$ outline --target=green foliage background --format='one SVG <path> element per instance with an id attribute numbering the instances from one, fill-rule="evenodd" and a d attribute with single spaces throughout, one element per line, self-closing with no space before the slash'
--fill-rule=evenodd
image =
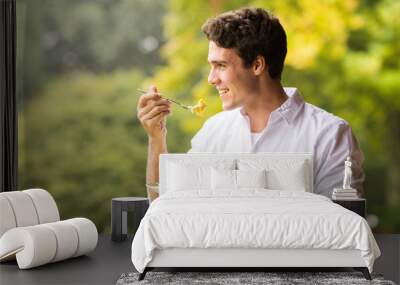
<path id="1" fill-rule="evenodd" d="M 284 25 L 288 36 L 288 55 L 283 76 L 283 85 L 298 87 L 306 100 L 344 118 L 351 124 L 364 152 L 366 173 L 365 194 L 368 200 L 368 213 L 378 216 L 377 232 L 400 232 L 400 226 L 400 79 L 399 59 L 400 55 L 400 2 L 393 0 L 368 1 L 358 0 L 314 1 L 310 0 L 286 1 L 254 1 L 234 0 L 184 1 L 180 0 L 158 1 L 103 0 L 87 1 L 41 0 L 41 8 L 29 1 L 19 0 L 17 6 L 20 35 L 18 39 L 18 85 L 20 113 L 20 162 L 19 189 L 41 187 L 50 191 L 58 202 L 62 218 L 85 216 L 93 220 L 101 231 L 110 231 L 110 201 L 113 196 L 145 196 L 144 183 L 147 139 L 136 118 L 137 88 L 145 88 L 151 83 L 155 83 L 161 92 L 189 104 L 204 96 L 209 104 L 205 117 L 195 117 L 187 112 L 176 109 L 168 121 L 168 143 L 170 152 L 186 152 L 190 146 L 190 139 L 208 117 L 221 110 L 218 96 L 206 80 L 209 69 L 206 59 L 208 42 L 199 28 L 207 18 L 228 10 L 246 6 L 263 7 L 275 13 Z M 145 51 L 137 44 L 150 37 L 158 41 L 157 49 Z"/>

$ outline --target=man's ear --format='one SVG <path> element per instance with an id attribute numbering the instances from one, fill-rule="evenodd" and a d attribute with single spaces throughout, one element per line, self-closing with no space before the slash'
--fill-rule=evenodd
<path id="1" fill-rule="evenodd" d="M 253 64 L 252 68 L 255 75 L 261 75 L 264 71 L 265 73 L 266 68 L 267 68 L 264 56 L 258 55 L 260 56 L 257 56 L 253 63 Z"/>

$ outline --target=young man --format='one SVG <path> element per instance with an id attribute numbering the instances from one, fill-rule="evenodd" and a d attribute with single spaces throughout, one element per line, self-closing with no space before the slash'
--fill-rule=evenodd
<path id="1" fill-rule="evenodd" d="M 334 187 L 340 187 L 343 180 L 344 162 L 349 155 L 353 163 L 353 171 L 352 186 L 361 192 L 364 178 L 362 168 L 363 156 L 349 125 L 346 121 L 310 104 L 304 102 L 296 88 L 283 88 L 280 80 L 287 49 L 285 32 L 278 19 L 263 9 L 254 9 L 245 8 L 229 12 L 208 20 L 202 28 L 209 41 L 208 61 L 211 67 L 208 82 L 218 90 L 224 111 L 219 113 L 207 120 L 201 129 L 192 140 L 192 148 L 189 152 L 311 152 L 314 156 L 314 192 L 330 198 Z M 166 137 L 166 118 L 170 111 L 170 104 L 159 96 L 156 89 L 153 85 L 138 101 L 138 117 L 149 137 L 147 172 L 148 196 L 152 200 L 159 195 L 152 188 L 158 181 L 158 172 L 159 154 L 167 152 Z"/>

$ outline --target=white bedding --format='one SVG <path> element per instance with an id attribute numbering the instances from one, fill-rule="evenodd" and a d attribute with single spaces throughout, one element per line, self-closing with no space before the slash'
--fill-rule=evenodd
<path id="1" fill-rule="evenodd" d="M 255 248 L 326 249 L 359 249 L 370 273 L 375 259 L 380 256 L 380 251 L 365 219 L 354 213 L 345 209 L 323 196 L 305 192 L 256 189 L 243 189 L 239 191 L 220 191 L 207 194 L 203 191 L 200 197 L 197 190 L 191 191 L 166 193 L 154 201 L 142 220 L 132 243 L 132 261 L 136 269 L 141 273 L 152 259 L 154 249 L 175 248 Z"/>

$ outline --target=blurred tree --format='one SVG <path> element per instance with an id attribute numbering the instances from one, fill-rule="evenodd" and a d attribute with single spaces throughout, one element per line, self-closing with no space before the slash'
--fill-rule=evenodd
<path id="1" fill-rule="evenodd" d="M 35 95 L 48 79 L 72 71 L 108 72 L 118 69 L 128 69 L 135 67 L 141 70 L 144 74 L 151 74 L 154 66 L 162 63 L 158 51 L 164 41 L 161 23 L 162 17 L 165 12 L 165 2 L 158 0 L 120 0 L 116 1 L 108 0 L 54 0 L 17 0 L 18 26 L 18 55 L 23 68 L 19 67 L 19 77 L 23 78 L 24 84 L 23 94 L 25 100 Z"/>
<path id="2" fill-rule="evenodd" d="M 372 202 L 369 208 L 377 214 L 381 222 L 382 229 L 391 232 L 398 232 L 400 228 L 400 99 L 397 95 L 400 91 L 400 39 L 400 17 L 400 2 L 395 0 L 371 1 L 362 1 L 359 13 L 363 15 L 363 23 L 361 27 L 353 31 L 348 43 L 349 48 L 342 62 L 343 76 L 343 84 L 346 88 L 346 96 L 334 107 L 339 109 L 344 105 L 350 105 L 352 109 L 351 115 L 357 122 L 363 138 L 363 147 L 366 152 L 366 167 L 369 175 L 377 179 L 367 179 L 367 197 L 371 197 Z"/>
<path id="3" fill-rule="evenodd" d="M 137 97 L 133 96 L 143 77 L 136 71 L 129 72 L 117 72 L 111 75 L 78 74 L 61 77 L 47 85 L 42 95 L 36 98 L 28 107 L 25 114 L 30 120 L 26 122 L 24 133 L 31 137 L 24 150 L 26 154 L 21 166 L 25 170 L 20 177 L 20 189 L 38 187 L 46 189 L 52 193 L 59 207 L 61 216 L 65 218 L 84 216 L 93 220 L 100 231 L 109 230 L 110 224 L 110 198 L 121 196 L 145 196 L 144 178 L 146 160 L 147 138 L 135 116 L 135 108 Z"/>

